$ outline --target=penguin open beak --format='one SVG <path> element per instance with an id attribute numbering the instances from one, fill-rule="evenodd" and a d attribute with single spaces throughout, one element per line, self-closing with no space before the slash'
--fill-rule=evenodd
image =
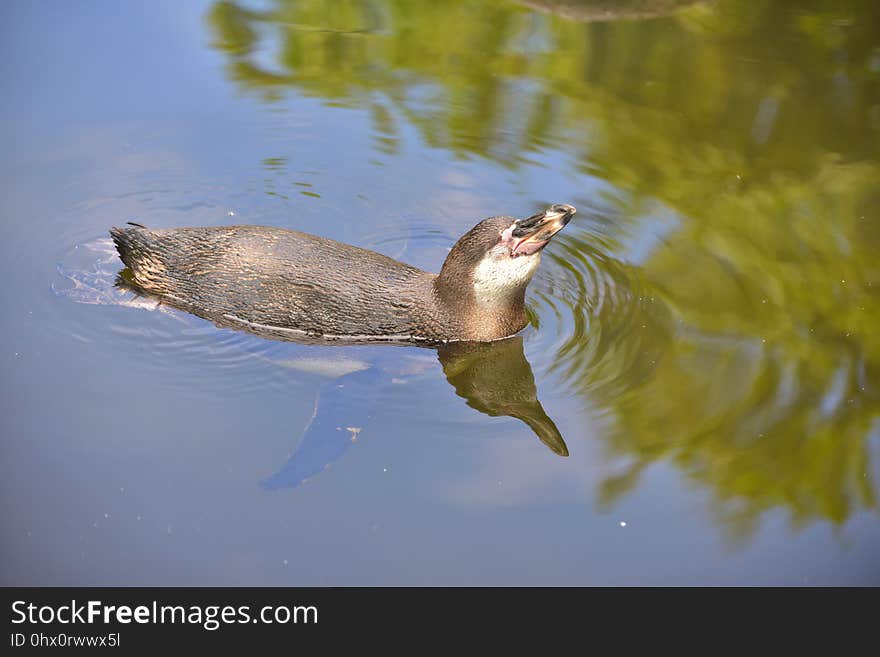
<path id="1" fill-rule="evenodd" d="M 515 257 L 521 255 L 531 255 L 541 250 L 555 234 L 566 226 L 576 212 L 575 206 L 567 204 L 554 204 L 542 212 L 514 222 L 510 235 L 512 239 L 511 254 Z"/>

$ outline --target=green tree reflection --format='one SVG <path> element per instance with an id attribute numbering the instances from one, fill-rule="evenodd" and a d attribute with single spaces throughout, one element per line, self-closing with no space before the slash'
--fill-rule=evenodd
<path id="1" fill-rule="evenodd" d="M 663 336 L 645 350 L 637 331 L 609 330 L 609 326 L 641 326 L 642 319 L 594 318 L 590 330 L 606 336 L 603 348 L 621 357 L 597 358 L 596 342 L 566 342 L 558 371 L 571 387 L 601 401 L 616 418 L 607 436 L 609 453 L 626 461 L 620 475 L 602 483 L 602 499 L 609 503 L 637 483 L 640 471 L 660 458 L 673 463 L 713 493 L 719 518 L 738 536 L 748 536 L 768 508 L 786 508 L 795 526 L 819 519 L 841 525 L 857 509 L 877 509 L 876 484 L 869 475 L 869 435 L 880 430 L 880 81 L 880 4 L 874 0 L 807 0 L 797 6 L 772 0 L 719 0 L 715 2 L 538 2 L 540 13 L 515 2 L 453 0 L 449 2 L 278 0 L 269 10 L 257 11 L 232 2 L 218 1 L 207 15 L 215 46 L 227 52 L 230 77 L 244 89 L 274 100 L 291 88 L 335 103 L 370 108 L 380 148 L 394 152 L 399 118 L 416 126 L 427 143 L 466 157 L 484 157 L 511 168 L 527 165 L 540 150 L 559 149 L 574 153 L 583 172 L 611 183 L 618 191 L 611 242 L 652 230 L 649 208 L 661 204 L 676 214 L 677 226 L 637 264 L 646 292 L 664 300 L 669 310 L 658 322 Z M 562 240 L 571 253 L 590 253 L 594 245 L 575 235 Z M 652 367 L 633 367 L 633 354 L 650 352 Z M 669 15 L 655 20 L 612 20 L 618 17 Z M 572 298 L 572 306 L 589 307 L 588 299 Z M 601 23 L 590 16 L 601 5 Z M 617 362 L 621 376 L 608 375 Z"/>

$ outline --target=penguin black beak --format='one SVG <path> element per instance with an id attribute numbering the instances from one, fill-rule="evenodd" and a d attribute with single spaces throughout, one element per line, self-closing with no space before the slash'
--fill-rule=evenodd
<path id="1" fill-rule="evenodd" d="M 511 234 L 515 241 L 510 252 L 513 256 L 534 254 L 542 249 L 554 235 L 567 225 L 577 210 L 574 206 L 567 204 L 555 204 L 540 213 L 515 222 Z"/>

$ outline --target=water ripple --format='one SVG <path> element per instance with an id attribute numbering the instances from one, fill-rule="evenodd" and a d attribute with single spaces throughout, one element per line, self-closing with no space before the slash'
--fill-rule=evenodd
<path id="1" fill-rule="evenodd" d="M 662 355 L 668 340 L 669 315 L 663 302 L 654 295 L 637 268 L 614 258 L 607 250 L 609 246 L 599 234 L 582 232 L 557 238 L 545 257 L 544 270 L 532 285 L 529 301 L 534 323 L 540 328 L 531 335 L 532 346 L 546 355 L 543 363 L 548 374 L 555 376 L 569 388 L 612 394 L 620 392 L 648 376 Z"/>

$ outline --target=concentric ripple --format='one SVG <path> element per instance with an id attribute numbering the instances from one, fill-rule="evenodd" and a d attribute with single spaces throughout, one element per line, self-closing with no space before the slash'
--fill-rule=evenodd
<path id="1" fill-rule="evenodd" d="M 581 230 L 558 236 L 545 254 L 541 273 L 531 285 L 529 300 L 534 323 L 539 328 L 529 336 L 530 352 L 545 354 L 543 365 L 547 374 L 558 377 L 565 386 L 582 390 L 614 394 L 643 380 L 653 370 L 668 342 L 669 315 L 663 302 L 651 292 L 636 267 L 628 265 L 609 255 L 609 244 L 601 235 Z"/>

